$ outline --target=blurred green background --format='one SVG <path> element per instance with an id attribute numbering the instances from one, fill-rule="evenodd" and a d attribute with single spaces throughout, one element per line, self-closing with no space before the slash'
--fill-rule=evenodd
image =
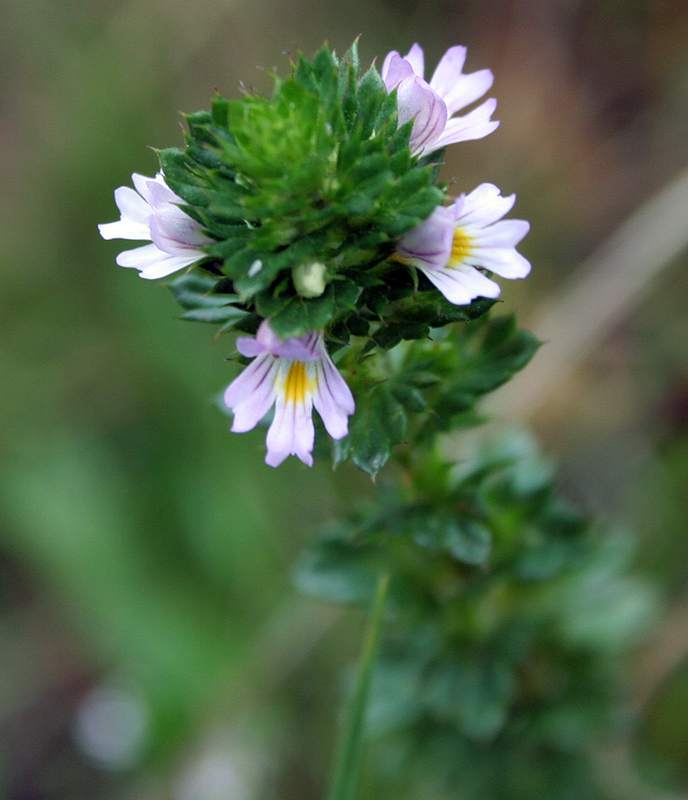
<path id="1" fill-rule="evenodd" d="M 288 71 L 287 52 L 312 52 L 325 40 L 342 53 L 359 33 L 363 61 L 421 42 L 431 66 L 451 44 L 469 45 L 468 70 L 492 68 L 501 126 L 489 139 L 451 147 L 444 174 L 456 193 L 488 180 L 519 196 L 516 213 L 534 226 L 521 248 L 535 265 L 528 281 L 504 288 L 505 305 L 525 324 L 575 309 L 562 338 L 586 333 L 577 349 L 557 356 L 549 379 L 534 371 L 513 406 L 506 391 L 496 406 L 514 421 L 533 423 L 546 451 L 560 459 L 564 492 L 587 508 L 636 529 L 641 537 L 640 567 L 658 586 L 667 610 L 628 668 L 629 701 L 641 710 L 635 755 L 655 789 L 688 794 L 688 279 L 684 246 L 688 240 L 688 193 L 680 190 L 652 214 L 632 217 L 630 230 L 657 256 L 624 301 L 625 274 L 607 293 L 593 291 L 609 262 L 596 255 L 623 222 L 688 169 L 688 5 L 682 0 L 354 0 L 326 4 L 315 0 L 8 0 L 0 28 L 0 253 L 0 410 L 0 796 L 13 800 L 53 798 L 138 798 L 188 800 L 320 797 L 327 774 L 341 689 L 338 669 L 356 654 L 361 620 L 296 598 L 290 582 L 292 564 L 315 528 L 373 488 L 350 468 L 333 475 L 326 462 L 308 470 L 293 458 L 277 471 L 263 465 L 263 431 L 233 436 L 214 399 L 234 375 L 231 340 L 212 341 L 213 329 L 180 321 L 170 292 L 113 263 L 122 243 L 102 241 L 95 225 L 118 218 L 111 192 L 135 171 L 152 176 L 158 166 L 151 148 L 180 145 L 179 112 L 206 108 L 216 89 L 236 98 L 241 84 L 268 91 L 268 70 Z M 570 288 L 580 274 L 593 290 L 583 303 Z"/>

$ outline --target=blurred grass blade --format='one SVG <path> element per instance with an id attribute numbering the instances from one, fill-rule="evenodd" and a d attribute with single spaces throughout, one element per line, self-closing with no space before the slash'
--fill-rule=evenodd
<path id="1" fill-rule="evenodd" d="M 365 715 L 380 635 L 384 605 L 389 583 L 389 574 L 383 574 L 379 577 L 358 671 L 355 688 L 351 698 L 344 730 L 337 756 L 333 781 L 328 800 L 353 800 L 362 758 Z"/>

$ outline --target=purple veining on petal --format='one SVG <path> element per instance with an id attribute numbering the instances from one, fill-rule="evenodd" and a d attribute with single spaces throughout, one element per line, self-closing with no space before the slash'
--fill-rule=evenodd
<path id="1" fill-rule="evenodd" d="M 413 119 L 413 124 L 410 142 L 411 152 L 418 153 L 428 141 L 432 141 L 440 135 L 446 124 L 447 116 L 446 107 L 443 102 L 424 80 L 414 74 L 400 83 L 397 88 L 398 108 L 398 120 L 400 127 Z"/>
<path id="2" fill-rule="evenodd" d="M 398 52 L 392 51 L 386 56 L 382 69 L 382 78 L 387 88 L 390 92 L 404 80 L 415 75 L 411 64 L 400 56 Z"/>
<path id="3" fill-rule="evenodd" d="M 256 339 L 264 349 L 276 356 L 305 362 L 317 360 L 322 355 L 318 342 L 319 332 L 310 332 L 301 337 L 296 337 L 282 340 L 273 331 L 268 320 L 263 320 L 256 335 Z"/>
<path id="4" fill-rule="evenodd" d="M 477 296 L 498 297 L 501 287 L 476 268 L 486 269 L 508 279 L 527 277 L 531 268 L 530 262 L 514 249 L 531 227 L 527 221 L 500 218 L 512 208 L 515 199 L 513 195 L 502 197 L 498 187 L 485 182 L 468 194 L 461 194 L 449 208 L 439 207 L 423 222 L 401 238 L 396 252 L 398 259 L 417 266 L 450 302 L 459 305 L 467 304 Z M 454 250 L 454 241 L 458 230 L 466 240 L 466 247 L 459 246 Z"/>
<path id="5" fill-rule="evenodd" d="M 279 391 L 277 396 L 274 419 L 268 431 L 266 439 L 267 450 L 266 463 L 272 466 L 277 466 L 290 454 L 296 455 L 307 465 L 312 465 L 312 457 L 310 453 L 313 447 L 315 433 L 312 418 L 312 396 L 307 392 L 304 402 L 296 403 L 285 398 L 283 391 Z M 290 368 L 290 364 L 279 365 L 281 373 L 277 381 L 283 386 Z"/>
<path id="6" fill-rule="evenodd" d="M 146 187 L 148 195 L 148 201 L 152 208 L 156 209 L 162 206 L 183 204 L 184 200 L 180 197 L 164 182 L 164 178 L 159 173 L 155 180 L 146 179 Z"/>
<path id="7" fill-rule="evenodd" d="M 199 249 L 212 241 L 201 233 L 196 222 L 180 211 L 178 215 L 169 213 L 162 215 L 155 213 L 150 216 L 150 225 L 151 239 L 159 249 L 173 255 L 184 253 L 190 255 L 192 250 L 197 256 L 197 260 L 206 257 L 205 252 Z"/>
<path id="8" fill-rule="evenodd" d="M 256 392 L 262 388 L 274 362 L 274 357 L 266 353 L 257 357 L 254 362 L 244 369 L 240 374 L 225 390 L 224 401 L 228 408 L 232 409 L 251 399 Z"/>
<path id="9" fill-rule="evenodd" d="M 283 341 L 272 349 L 273 353 L 278 356 L 304 362 L 314 361 L 318 358 L 301 338 L 293 338 Z"/>
<path id="10" fill-rule="evenodd" d="M 415 43 L 403 59 L 397 51 L 390 52 L 383 62 L 382 77 L 389 91 L 397 87 L 399 126 L 414 118 L 410 144 L 413 154 L 421 156 L 434 152 L 451 143 L 485 137 L 500 124 L 489 119 L 496 103 L 492 98 L 478 108 L 462 117 L 452 119 L 453 114 L 468 106 L 483 96 L 492 85 L 493 77 L 491 71 L 486 69 L 466 74 L 462 72 L 466 55 L 466 48 L 459 46 L 451 47 L 442 57 L 429 83 L 424 80 L 424 54 L 419 45 Z"/>
<path id="11" fill-rule="evenodd" d="M 306 464 L 311 465 L 315 432 L 312 417 L 314 407 L 318 412 L 331 436 L 341 439 L 348 431 L 348 417 L 355 409 L 354 399 L 348 386 L 334 365 L 327 351 L 322 331 L 311 331 L 306 335 L 283 342 L 273 333 L 268 320 L 264 320 L 255 337 L 238 337 L 237 348 L 243 355 L 256 358 L 230 385 L 225 392 L 225 404 L 234 411 L 233 432 L 244 432 L 254 427 L 274 402 L 275 414 L 266 438 L 267 453 L 265 461 L 272 466 L 278 466 L 291 454 L 296 455 Z M 306 389 L 303 398 L 286 397 L 287 380 L 296 359 L 278 354 L 285 347 L 298 349 L 308 357 L 300 358 L 306 369 Z"/>
<path id="12" fill-rule="evenodd" d="M 232 432 L 241 433 L 253 429 L 267 413 L 274 402 L 276 397 L 275 382 L 277 377 L 278 365 L 273 357 L 269 354 L 264 354 L 260 356 L 235 379 L 225 392 L 225 403 L 234 413 Z"/>
<path id="13" fill-rule="evenodd" d="M 348 416 L 354 412 L 355 406 L 350 390 L 332 362 L 329 358 L 323 360 L 318 366 L 318 390 L 314 397 L 314 405 L 321 417 L 328 433 L 335 439 L 340 439 L 348 434 Z"/>
<path id="14" fill-rule="evenodd" d="M 433 212 L 430 217 L 402 237 L 397 248 L 397 256 L 417 266 L 425 265 L 430 268 L 438 268 L 446 265 L 451 252 L 454 230 L 454 220 L 450 210 L 443 207 L 438 207 Z"/>
<path id="15" fill-rule="evenodd" d="M 166 184 L 161 172 L 153 179 L 134 173 L 132 178 L 136 191 L 128 187 L 119 187 L 114 194 L 121 216 L 119 221 L 98 226 L 101 234 L 105 239 L 120 238 L 138 240 L 151 240 L 153 244 L 120 253 L 115 260 L 119 266 L 138 268 L 141 278 L 154 279 L 164 277 L 204 259 L 206 255 L 201 248 L 214 241 L 201 232 L 201 226 L 176 204 L 183 202 Z"/>

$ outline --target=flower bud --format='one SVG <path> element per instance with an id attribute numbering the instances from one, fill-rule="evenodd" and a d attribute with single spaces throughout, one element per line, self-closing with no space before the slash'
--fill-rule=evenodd
<path id="1" fill-rule="evenodd" d="M 292 279 L 297 293 L 305 298 L 313 298 L 321 296 L 325 290 L 326 286 L 326 277 L 327 269 L 324 263 L 318 262 L 309 262 L 307 263 L 301 263 L 293 267 L 292 272 Z"/>

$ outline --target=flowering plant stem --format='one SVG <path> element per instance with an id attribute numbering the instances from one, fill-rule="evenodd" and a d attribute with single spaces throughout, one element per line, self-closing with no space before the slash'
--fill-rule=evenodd
<path id="1" fill-rule="evenodd" d="M 384 573 L 379 576 L 372 606 L 354 689 L 348 706 L 344 729 L 337 753 L 332 784 L 327 800 L 353 800 L 357 784 L 362 758 L 365 717 L 381 630 L 384 606 L 389 584 L 389 574 Z"/>
<path id="2" fill-rule="evenodd" d="M 216 96 L 210 110 L 188 115 L 184 146 L 159 151 L 161 172 L 153 178 L 133 175 L 134 187 L 115 191 L 120 220 L 99 226 L 102 236 L 149 243 L 118 255 L 117 263 L 153 280 L 186 270 L 169 284 L 185 319 L 220 325 L 219 334 L 234 332 L 235 360 L 244 367 L 224 392 L 224 406 L 233 413 L 232 431 L 246 433 L 275 409 L 267 434 L 266 463 L 275 468 L 292 454 L 310 466 L 330 435 L 334 466 L 349 461 L 375 479 L 392 458 L 398 467 L 384 470 L 376 497 L 355 505 L 311 543 L 296 572 L 299 589 L 330 603 L 371 605 L 371 615 L 327 800 L 353 800 L 358 784 L 369 698 L 383 724 L 369 736 L 385 736 L 403 782 L 392 795 L 402 800 L 428 796 L 424 776 L 432 776 L 433 796 L 453 796 L 460 782 L 463 800 L 561 800 L 573 797 L 610 800 L 589 758 L 591 737 L 612 729 L 618 659 L 650 613 L 650 603 L 626 573 L 631 552 L 618 535 L 607 536 L 558 496 L 551 469 L 522 435 L 487 443 L 451 462 L 444 457 L 440 437 L 481 423 L 476 404 L 523 368 L 540 347 L 536 337 L 519 329 L 513 316 L 489 316 L 501 290 L 493 278 L 526 278 L 531 264 L 516 248 L 529 229 L 528 221 L 506 218 L 516 198 L 485 182 L 455 198 L 438 178 L 446 145 L 481 138 L 495 130 L 493 97 L 463 115 L 493 84 L 489 69 L 464 74 L 465 47 L 450 47 L 427 83 L 423 52 L 416 43 L 403 58 L 396 50 L 364 73 L 355 42 L 342 58 L 325 46 L 310 59 L 299 53 L 287 78 L 276 77 L 272 98 L 246 91 L 238 102 Z M 385 606 L 393 629 L 380 634 Z"/>

